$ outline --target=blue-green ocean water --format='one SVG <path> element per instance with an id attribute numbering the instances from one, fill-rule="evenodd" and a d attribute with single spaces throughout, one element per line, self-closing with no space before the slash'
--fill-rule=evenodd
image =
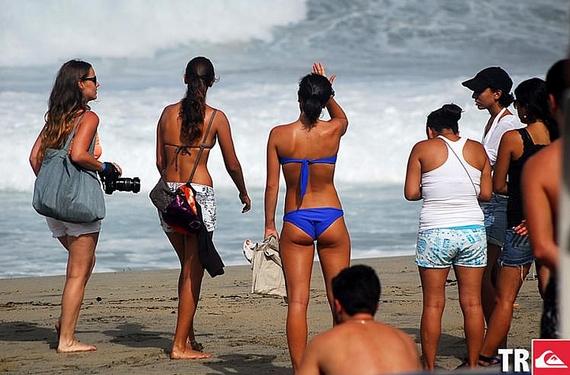
<path id="1" fill-rule="evenodd" d="M 97 257 L 95 272 L 174 268 L 179 266 L 177 257 L 160 227 L 156 212 L 145 191 L 138 194 L 116 192 L 107 197 L 107 216 L 104 220 L 96 253 Z M 339 187 L 347 225 L 352 240 L 352 258 L 392 256 L 410 254 L 414 252 L 419 204 L 405 201 L 402 195 L 402 188 L 398 184 L 381 187 Z M 37 214 L 31 206 L 31 193 L 0 192 L 0 278 L 64 274 L 67 257 L 67 253 L 57 240 L 52 238 L 43 217 Z M 225 263 L 230 265 L 247 263 L 242 253 L 242 244 L 245 239 L 261 241 L 263 234 L 263 190 L 257 189 L 252 190 L 253 208 L 249 213 L 242 214 L 237 192 L 229 189 L 217 189 L 216 194 L 218 227 L 214 236 L 214 242 Z M 282 195 L 277 216 L 282 217 Z"/>

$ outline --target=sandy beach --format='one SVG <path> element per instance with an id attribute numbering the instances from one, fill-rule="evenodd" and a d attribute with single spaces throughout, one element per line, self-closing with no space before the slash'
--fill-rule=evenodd
<path id="1" fill-rule="evenodd" d="M 226 275 L 214 278 L 205 277 L 195 326 L 198 341 L 204 344 L 205 350 L 215 354 L 215 358 L 198 361 L 173 361 L 168 358 L 175 322 L 177 303 L 176 285 L 179 271 L 173 270 L 94 274 L 88 285 L 78 328 L 78 339 L 97 345 L 97 352 L 63 355 L 55 353 L 56 338 L 54 324 L 59 312 L 63 276 L 0 280 L 0 372 L 15 373 L 81 373 L 244 374 L 287 374 L 291 373 L 285 335 L 286 304 L 281 299 L 250 294 L 250 270 L 248 266 L 226 267 Z M 422 297 L 419 276 L 412 257 L 396 257 L 359 260 L 353 260 L 352 264 L 367 264 L 378 270 L 383 286 L 381 303 L 377 318 L 403 329 L 419 343 L 419 323 Z M 455 277 L 451 271 L 448 282 L 447 303 L 444 317 L 438 364 L 443 369 L 451 369 L 460 364 L 464 355 L 463 324 L 458 301 Z M 538 337 L 541 302 L 535 279 L 524 283 L 518 299 L 509 340 L 509 347 L 529 348 L 532 338 Z M 312 295 L 309 316 L 310 336 L 331 327 L 331 318 L 324 291 L 322 277 L 317 263 L 313 274 Z"/>

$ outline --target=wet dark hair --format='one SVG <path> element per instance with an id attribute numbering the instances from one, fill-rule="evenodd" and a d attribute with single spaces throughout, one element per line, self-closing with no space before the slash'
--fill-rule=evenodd
<path id="1" fill-rule="evenodd" d="M 332 289 L 334 298 L 338 300 L 348 315 L 352 316 L 358 313 L 367 313 L 374 315 L 377 309 L 381 293 L 381 286 L 380 281 L 376 273 L 371 267 L 364 265 L 356 265 L 344 269 L 336 276 L 332 279 Z"/>
<path id="2" fill-rule="evenodd" d="M 562 96 L 566 89 L 570 89 L 570 59 L 563 59 L 556 62 L 548 71 L 546 77 L 546 82 L 547 90 L 548 94 L 553 95 L 556 102 L 558 106 L 562 109 L 564 105 Z"/>
<path id="3" fill-rule="evenodd" d="M 327 78 L 319 74 L 311 73 L 302 78 L 299 84 L 298 97 L 302 111 L 308 119 L 310 123 L 309 128 L 312 128 L 319 118 L 324 107 L 332 94 L 332 86 Z"/>
<path id="4" fill-rule="evenodd" d="M 504 108 L 508 107 L 513 103 L 515 99 L 512 93 L 505 92 L 503 89 L 498 89 L 493 87 L 489 87 L 491 91 L 496 92 L 500 90 L 501 91 L 501 95 L 499 98 L 498 102 L 500 106 Z"/>
<path id="5" fill-rule="evenodd" d="M 550 111 L 548 100 L 548 96 L 546 82 L 539 78 L 531 78 L 520 83 L 515 90 L 516 100 L 517 105 L 525 108 L 528 123 L 540 120 L 540 121 L 544 122 L 549 131 L 549 134 L 551 141 L 557 139 L 559 136 L 559 132 L 558 127 Z"/>
<path id="6" fill-rule="evenodd" d="M 457 105 L 452 103 L 450 104 L 445 104 L 440 108 L 430 113 L 427 118 L 426 126 L 436 131 L 436 132 L 440 132 L 446 129 L 451 129 L 455 135 L 459 133 L 458 121 L 459 121 L 461 117 L 462 109 Z"/>
<path id="7" fill-rule="evenodd" d="M 46 148 L 59 148 L 72 130 L 73 122 L 76 116 L 90 109 L 86 101 L 78 84 L 83 79 L 87 77 L 92 65 L 84 61 L 74 59 L 66 62 L 62 65 L 57 74 L 48 102 L 48 109 L 45 115 L 45 124 L 42 134 L 42 142 L 39 153 L 40 160 L 44 158 Z"/>
<path id="8" fill-rule="evenodd" d="M 204 122 L 205 113 L 206 95 L 208 88 L 212 86 L 215 80 L 215 74 L 213 65 L 210 60 L 204 57 L 196 57 L 188 62 L 185 72 L 185 82 L 187 85 L 187 91 L 185 97 L 181 100 L 180 116 L 182 121 L 181 132 L 181 139 L 185 142 L 190 143 L 201 136 L 201 132 L 199 125 Z"/>

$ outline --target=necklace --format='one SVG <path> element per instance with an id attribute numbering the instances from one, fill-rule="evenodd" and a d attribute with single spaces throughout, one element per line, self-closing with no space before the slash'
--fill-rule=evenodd
<path id="1" fill-rule="evenodd" d="M 372 319 L 353 319 L 346 321 L 348 322 L 352 322 L 362 324 L 364 324 L 368 322 L 372 322 L 374 320 Z"/>

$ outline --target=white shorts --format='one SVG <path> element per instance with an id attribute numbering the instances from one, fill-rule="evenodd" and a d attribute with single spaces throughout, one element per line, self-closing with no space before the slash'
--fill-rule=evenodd
<path id="1" fill-rule="evenodd" d="M 202 212 L 202 216 L 205 227 L 208 232 L 214 232 L 216 225 L 216 204 L 215 200 L 214 189 L 210 186 L 194 183 L 190 183 L 196 192 L 196 202 L 200 205 Z M 163 219 L 159 211 L 160 222 L 162 227 L 165 232 L 174 232 L 174 229 L 167 224 Z M 172 191 L 174 191 L 186 183 L 174 182 L 166 182 Z"/>
<path id="2" fill-rule="evenodd" d="M 65 236 L 69 236 L 78 237 L 82 235 L 92 233 L 96 233 L 100 231 L 101 227 L 101 220 L 89 223 L 74 223 L 66 222 L 49 217 L 46 217 L 46 221 L 49 228 L 54 238 L 57 238 Z"/>

